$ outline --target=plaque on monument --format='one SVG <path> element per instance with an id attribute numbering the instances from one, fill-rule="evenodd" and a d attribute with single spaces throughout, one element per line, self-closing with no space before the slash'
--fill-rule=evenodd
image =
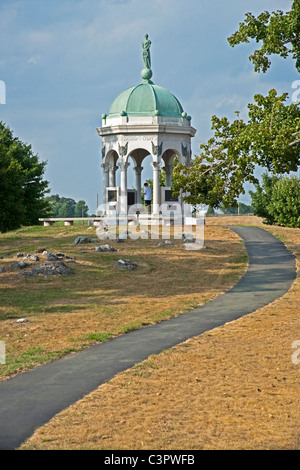
<path id="1" fill-rule="evenodd" d="M 132 206 L 132 205 L 136 204 L 136 190 L 132 189 L 128 189 L 127 192 L 127 202 L 128 206 Z"/>
<path id="2" fill-rule="evenodd" d="M 117 189 L 108 189 L 107 192 L 107 202 L 109 203 L 113 202 L 117 202 L 118 200 L 118 193 Z"/>

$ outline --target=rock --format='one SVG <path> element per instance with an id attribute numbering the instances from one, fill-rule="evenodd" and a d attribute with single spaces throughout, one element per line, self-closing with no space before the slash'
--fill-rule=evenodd
<path id="1" fill-rule="evenodd" d="M 25 255 L 25 254 L 20 252 L 18 253 L 17 253 L 16 257 L 18 258 L 26 256 Z"/>
<path id="2" fill-rule="evenodd" d="M 161 242 L 159 242 L 157 246 L 159 247 L 163 247 L 165 245 Z"/>
<path id="3" fill-rule="evenodd" d="M 195 238 L 185 238 L 183 241 L 183 243 L 195 243 L 196 239 L 195 241 Z"/>
<path id="4" fill-rule="evenodd" d="M 108 244 L 104 244 L 106 245 L 100 245 L 99 247 L 95 247 L 95 251 L 101 251 L 99 252 L 110 251 L 117 251 L 117 250 Z"/>
<path id="5" fill-rule="evenodd" d="M 89 238 L 85 236 L 79 236 L 75 239 L 74 243 L 75 245 L 80 244 L 89 243 Z"/>
<path id="6" fill-rule="evenodd" d="M 6 271 L 5 267 L 1 267 L 0 270 L 0 274 L 3 273 L 7 272 Z"/>
<path id="7" fill-rule="evenodd" d="M 94 238 L 89 241 L 92 243 L 98 243 L 99 239 L 98 238 Z"/>
<path id="8" fill-rule="evenodd" d="M 58 252 L 54 255 L 58 258 L 64 258 L 65 256 L 65 254 L 61 252 Z"/>
<path id="9" fill-rule="evenodd" d="M 38 255 L 34 254 L 35 255 L 31 255 L 28 259 L 32 261 L 36 261 L 35 262 L 39 261 L 39 259 Z"/>
<path id="10" fill-rule="evenodd" d="M 42 253 L 48 251 L 44 249 L 46 248 L 40 248 L 35 252 L 42 254 Z"/>
<path id="11" fill-rule="evenodd" d="M 61 261 L 55 261 L 51 263 L 46 262 L 32 267 L 32 269 L 25 272 L 18 273 L 21 275 L 30 276 L 42 275 L 46 276 L 51 275 L 67 275 L 72 273 L 72 271 Z"/>
<path id="12" fill-rule="evenodd" d="M 174 244 L 169 240 L 165 240 L 165 244 L 172 245 Z"/>
<path id="13" fill-rule="evenodd" d="M 13 263 L 9 266 L 13 268 L 23 269 L 30 265 L 24 261 L 21 261 L 17 263 Z"/>
<path id="14" fill-rule="evenodd" d="M 183 239 L 194 239 L 194 236 L 192 234 L 188 233 L 183 233 L 182 236 Z"/>
<path id="15" fill-rule="evenodd" d="M 45 249 L 42 253 L 43 256 L 46 256 L 48 253 L 47 249 L 46 251 Z"/>
<path id="16" fill-rule="evenodd" d="M 47 253 L 46 258 L 47 261 L 57 261 L 58 259 L 58 257 L 52 253 Z"/>
<path id="17" fill-rule="evenodd" d="M 31 321 L 25 318 L 21 318 L 17 320 L 16 319 L 16 323 L 24 323 L 29 322 Z"/>
<path id="18" fill-rule="evenodd" d="M 119 259 L 115 266 L 116 267 L 123 270 L 132 270 L 136 269 L 138 265 L 136 263 L 129 259 Z"/>
<path id="19" fill-rule="evenodd" d="M 118 238 L 115 239 L 115 242 L 118 243 L 124 243 L 124 239 L 118 237 Z"/>

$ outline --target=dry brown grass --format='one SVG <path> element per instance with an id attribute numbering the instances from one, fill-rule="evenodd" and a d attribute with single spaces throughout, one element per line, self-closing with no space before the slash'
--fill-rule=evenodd
<path id="1" fill-rule="evenodd" d="M 299 276 L 287 294 L 269 305 L 251 314 L 194 338 L 157 356 L 150 356 L 148 360 L 117 376 L 94 392 L 56 416 L 46 425 L 39 429 L 21 448 L 26 449 L 212 449 L 299 449 L 300 395 L 299 366 L 292 363 L 292 342 L 300 339 L 299 316 L 300 283 Z M 280 237 L 297 256 L 297 266 L 299 271 L 300 241 L 300 230 L 276 227 L 266 228 Z"/>
<path id="2" fill-rule="evenodd" d="M 78 233 L 94 237 L 86 228 L 71 227 L 65 231 L 58 227 L 42 228 L 34 234 L 27 234 L 26 230 L 19 239 L 12 242 L 8 237 L 2 236 L 1 252 L 9 251 L 13 253 L 1 260 L 9 272 L 1 275 L 0 320 L 0 339 L 5 341 L 7 353 L 7 366 L 0 366 L 3 380 L 10 376 L 56 358 L 73 350 L 78 350 L 95 342 L 89 335 L 117 335 L 146 324 L 151 324 L 187 311 L 216 297 L 234 285 L 246 270 L 245 250 L 237 235 L 223 227 L 208 227 L 205 231 L 205 249 L 193 252 L 185 250 L 182 240 L 173 240 L 174 244 L 162 248 L 157 246 L 159 240 L 127 240 L 121 244 L 110 242 L 119 251 L 110 253 L 96 253 L 94 244 L 74 246 L 73 241 Z M 42 246 L 53 252 L 60 251 L 76 257 L 76 264 L 70 264 L 75 274 L 67 277 L 27 278 L 16 275 L 9 267 L 12 261 L 19 261 L 13 256 L 19 251 L 29 250 L 28 242 L 35 248 Z M 130 272 L 118 271 L 113 264 L 120 258 L 130 258 L 138 263 L 138 269 Z M 17 317 L 25 317 L 31 322 L 16 324 Z"/>
<path id="3" fill-rule="evenodd" d="M 257 226 L 267 227 L 266 226 L 262 221 L 262 218 L 255 216 L 248 216 L 244 215 L 238 216 L 232 216 L 228 215 L 226 216 L 221 216 L 207 217 L 206 220 L 206 225 L 212 226 L 213 224 L 214 226 L 233 225 Z"/>

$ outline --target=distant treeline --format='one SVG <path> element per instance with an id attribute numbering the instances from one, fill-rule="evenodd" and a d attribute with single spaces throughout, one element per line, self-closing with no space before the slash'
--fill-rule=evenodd
<path id="1" fill-rule="evenodd" d="M 56 194 L 57 195 L 52 195 L 45 198 L 49 204 L 51 209 L 51 213 L 52 217 L 64 218 L 65 217 L 85 217 L 89 216 L 88 212 L 89 208 L 84 200 L 80 200 L 76 202 L 75 200 L 70 198 L 62 197 Z"/>

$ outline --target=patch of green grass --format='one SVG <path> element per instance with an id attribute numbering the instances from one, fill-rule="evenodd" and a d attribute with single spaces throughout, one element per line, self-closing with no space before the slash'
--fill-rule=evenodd
<path id="1" fill-rule="evenodd" d="M 271 233 L 281 241 L 284 243 L 286 242 L 286 236 L 282 235 L 283 234 L 273 233 L 271 230 Z"/>
<path id="2" fill-rule="evenodd" d="M 127 325 L 123 327 L 119 330 L 119 333 L 127 333 L 134 330 L 138 329 L 149 324 L 148 322 L 134 322 L 131 324 Z"/>
<path id="3" fill-rule="evenodd" d="M 173 316 L 174 314 L 174 312 L 169 310 L 167 310 L 158 313 L 151 318 L 151 321 L 156 322 L 158 322 L 167 318 L 169 318 Z"/>
<path id="4" fill-rule="evenodd" d="M 0 376 L 8 376 L 30 369 L 37 364 L 41 364 L 46 363 L 59 359 L 64 356 L 72 352 L 76 352 L 81 349 L 70 348 L 66 348 L 60 351 L 48 351 L 40 347 L 33 347 L 29 348 L 21 354 L 14 354 L 14 352 L 7 352 L 6 357 L 6 364 L 0 366 Z"/>
<path id="5" fill-rule="evenodd" d="M 66 290 L 61 286 L 52 287 L 48 286 L 37 288 L 43 279 L 35 279 L 35 289 L 22 289 L 6 288 L 0 289 L 0 307 L 5 308 L 5 311 L 0 312 L 0 321 L 12 318 L 18 318 L 28 314 L 33 315 L 42 313 L 67 312 L 71 310 L 84 308 L 73 304 L 65 305 L 49 305 L 49 303 L 62 300 L 66 297 Z M 32 279 L 25 279 L 25 284 L 32 285 Z M 72 293 L 72 297 L 75 298 L 80 297 L 80 294 Z"/>
<path id="6" fill-rule="evenodd" d="M 108 332 L 93 332 L 86 334 L 76 339 L 77 338 L 72 338 L 72 341 L 76 342 L 77 341 L 88 341 L 105 342 L 109 340 L 113 335 L 112 333 Z"/>
<path id="7" fill-rule="evenodd" d="M 148 360 L 141 363 L 135 365 L 133 368 L 128 371 L 128 374 L 135 376 L 142 377 L 149 377 L 151 374 L 153 369 L 158 369 L 158 367 L 153 361 L 149 360 Z"/>

